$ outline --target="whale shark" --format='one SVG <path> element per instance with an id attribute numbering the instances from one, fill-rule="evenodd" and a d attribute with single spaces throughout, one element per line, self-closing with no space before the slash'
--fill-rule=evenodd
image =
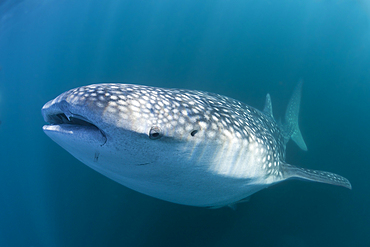
<path id="1" fill-rule="evenodd" d="M 291 138 L 302 150 L 308 150 L 298 125 L 298 117 L 301 98 L 302 82 L 299 82 L 290 100 L 282 123 L 275 121 L 272 110 L 271 97 L 267 94 L 264 109 L 261 111 L 232 98 L 213 93 L 192 90 L 164 88 L 131 84 L 107 83 L 84 86 L 67 91 L 42 106 L 42 115 L 47 125 L 43 126 L 43 131 L 54 141 L 83 163 L 111 179 L 135 191 L 170 202 L 192 206 L 216 208 L 233 205 L 245 200 L 258 191 L 280 182 L 291 179 L 298 179 L 336 185 L 351 189 L 351 184 L 347 179 L 334 173 L 297 167 L 285 161 L 287 143 Z"/>

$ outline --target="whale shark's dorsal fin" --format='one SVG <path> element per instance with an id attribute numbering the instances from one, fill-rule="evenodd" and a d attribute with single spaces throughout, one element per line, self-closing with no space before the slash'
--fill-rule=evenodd
<path id="1" fill-rule="evenodd" d="M 288 104 L 285 116 L 284 131 L 286 132 L 285 134 L 287 141 L 288 141 L 290 137 L 302 150 L 307 151 L 307 147 L 300 131 L 298 123 L 298 119 L 301 97 L 301 95 L 303 80 L 300 80 L 294 91 L 292 96 Z"/>
<path id="2" fill-rule="evenodd" d="M 267 94 L 266 96 L 265 105 L 263 110 L 264 114 L 266 114 L 268 116 L 272 117 L 274 119 L 273 115 L 272 106 L 270 94 Z"/>
<path id="3" fill-rule="evenodd" d="M 345 178 L 339 175 L 332 173 L 324 171 L 314 170 L 297 167 L 289 164 L 283 163 L 281 165 L 280 163 L 280 168 L 283 175 L 284 179 L 298 179 L 323 183 L 340 186 L 350 189 L 352 189 L 351 183 Z"/>

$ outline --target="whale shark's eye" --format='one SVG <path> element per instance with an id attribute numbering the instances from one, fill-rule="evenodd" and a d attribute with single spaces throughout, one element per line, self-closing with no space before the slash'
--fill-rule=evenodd
<path id="1" fill-rule="evenodd" d="M 151 128 L 149 132 L 149 138 L 153 140 L 158 139 L 163 136 L 162 135 L 160 128 L 156 126 L 155 126 L 151 127 Z"/>

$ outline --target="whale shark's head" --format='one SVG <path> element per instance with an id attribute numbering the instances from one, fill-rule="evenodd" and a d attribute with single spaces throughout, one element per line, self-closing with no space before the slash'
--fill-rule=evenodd
<path id="1" fill-rule="evenodd" d="M 152 159 L 159 150 L 164 148 L 171 143 L 179 143 L 200 138 L 205 132 L 206 125 L 202 115 L 197 113 L 205 111 L 205 106 L 188 95 L 179 93 L 175 90 L 165 92 L 159 88 L 125 84 L 97 84 L 95 85 L 85 86 L 67 91 L 43 106 L 42 113 L 44 120 L 50 124 L 43 127 L 44 132 L 52 139 L 83 162 L 96 161 L 104 150 L 113 150 L 104 148 L 113 146 L 117 153 L 122 159 L 122 165 L 149 163 L 148 156 Z M 114 152 L 110 151 L 110 157 L 116 156 Z M 215 130 L 212 135 L 216 136 Z"/>
<path id="2" fill-rule="evenodd" d="M 214 112 L 214 108 L 210 107 L 208 102 L 201 98 L 202 91 L 197 95 L 174 89 L 166 89 L 136 85 L 124 84 L 97 84 L 95 85 L 85 86 L 67 91 L 44 105 L 42 109 L 43 119 L 51 125 L 44 125 L 44 132 L 55 141 L 69 151 L 64 145 L 70 145 L 77 141 L 79 146 L 89 146 L 98 148 L 113 142 L 116 147 L 121 143 L 129 142 L 132 146 L 133 142 L 139 140 L 153 144 L 156 139 L 162 142 L 170 142 L 193 141 L 199 139 L 216 140 L 231 137 L 231 133 L 235 132 L 229 119 L 222 122 L 220 113 Z M 219 132 L 222 129 L 227 129 L 229 125 L 230 133 Z"/>

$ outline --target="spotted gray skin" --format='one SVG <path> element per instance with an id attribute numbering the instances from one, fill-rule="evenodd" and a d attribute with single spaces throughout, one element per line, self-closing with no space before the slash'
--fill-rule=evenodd
<path id="1" fill-rule="evenodd" d="M 220 207 L 234 204 L 258 191 L 271 185 L 291 178 L 295 178 L 320 182 L 351 188 L 349 181 L 341 176 L 332 173 L 298 168 L 285 162 L 285 146 L 291 137 L 303 150 L 307 149 L 298 127 L 298 115 L 302 83 L 299 83 L 288 105 L 284 125 L 277 124 L 273 117 L 270 96 L 267 95 L 265 108 L 263 112 L 231 98 L 212 93 L 179 89 L 169 89 L 137 85 L 112 83 L 85 86 L 70 90 L 44 105 L 42 112 L 45 121 L 51 124 L 42 127 L 46 134 L 57 143 L 86 165 L 119 183 L 142 193 L 171 202 L 188 205 L 206 207 Z"/>

